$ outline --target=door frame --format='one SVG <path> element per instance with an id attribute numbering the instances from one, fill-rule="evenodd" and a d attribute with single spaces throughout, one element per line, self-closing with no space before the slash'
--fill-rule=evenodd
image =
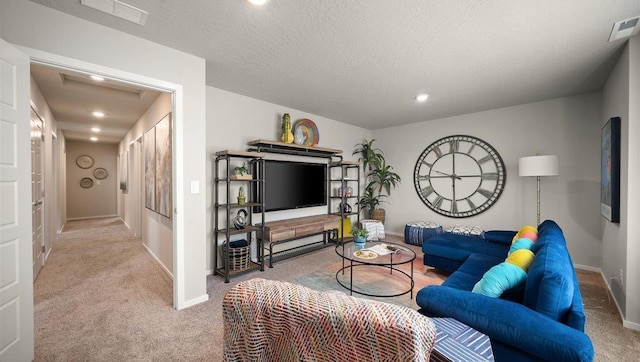
<path id="1" fill-rule="evenodd" d="M 31 48 L 15 45 L 14 46 L 29 56 L 30 64 L 34 63 L 82 73 L 99 75 L 122 82 L 146 87 L 168 93 L 172 95 L 172 119 L 172 129 L 176 130 L 182 119 L 184 104 L 184 93 L 182 85 L 159 79 L 79 60 Z M 192 305 L 185 302 L 185 282 L 184 278 L 186 265 L 185 261 L 182 257 L 185 253 L 185 239 L 178 236 L 178 231 L 184 223 L 184 213 L 177 214 L 176 205 L 183 203 L 184 193 L 179 193 L 177 187 L 178 181 L 184 178 L 184 172 L 176 165 L 179 158 L 174 156 L 184 153 L 183 143 L 176 139 L 178 132 L 172 132 L 172 160 L 173 180 L 172 184 L 174 200 L 172 223 L 173 255 L 173 306 L 177 309 L 182 309 Z"/>

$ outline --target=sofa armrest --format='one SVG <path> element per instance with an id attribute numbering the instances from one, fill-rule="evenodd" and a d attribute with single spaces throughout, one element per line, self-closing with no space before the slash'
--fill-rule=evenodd
<path id="1" fill-rule="evenodd" d="M 544 360 L 565 361 L 592 361 L 594 357 L 594 351 L 592 343 L 587 335 L 530 309 L 520 304 L 475 293 L 443 286 L 429 286 L 420 290 L 416 297 L 417 303 L 422 307 L 421 312 L 431 317 L 451 317 L 487 335 L 490 339 L 516 348 Z"/>

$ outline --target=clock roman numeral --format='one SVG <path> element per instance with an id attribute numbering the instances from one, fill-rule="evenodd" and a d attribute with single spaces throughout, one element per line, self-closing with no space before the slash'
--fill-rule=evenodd
<path id="1" fill-rule="evenodd" d="M 479 160 L 478 161 L 479 164 L 483 164 L 487 162 L 493 158 L 492 155 L 488 155 L 484 157 Z"/>
<path id="2" fill-rule="evenodd" d="M 499 177 L 498 173 L 483 173 L 481 177 L 482 177 L 483 180 L 498 180 L 499 178 Z"/>
<path id="3" fill-rule="evenodd" d="M 449 144 L 450 148 L 449 153 L 455 153 L 459 152 L 459 140 L 453 140 L 449 142 Z"/>
<path id="4" fill-rule="evenodd" d="M 434 200 L 433 205 L 434 207 L 440 209 L 444 199 L 442 196 L 439 196 Z"/>
<path id="5" fill-rule="evenodd" d="M 456 200 L 452 200 L 451 207 L 451 212 L 454 213 L 458 213 L 457 201 Z"/>
<path id="6" fill-rule="evenodd" d="M 472 153 L 476 146 L 476 145 L 472 143 L 468 151 L 466 152 L 468 155 Z"/>
<path id="7" fill-rule="evenodd" d="M 477 191 L 477 193 L 479 193 L 488 199 L 492 197 L 493 193 L 491 191 L 481 188 L 480 187 Z"/>
<path id="8" fill-rule="evenodd" d="M 476 209 L 476 205 L 474 204 L 470 198 L 467 198 L 466 200 L 469 206 L 470 210 L 474 210 Z"/>
<path id="9" fill-rule="evenodd" d="M 440 146 L 435 146 L 433 150 L 436 154 L 437 158 L 439 158 L 443 156 L 443 153 L 439 147 Z"/>
<path id="10" fill-rule="evenodd" d="M 435 191 L 433 187 L 432 186 L 428 186 L 422 189 L 421 188 L 421 193 L 425 198 L 427 197 Z"/>
<path id="11" fill-rule="evenodd" d="M 430 175 L 418 175 L 418 180 L 421 181 L 429 181 L 430 179 Z"/>
<path id="12" fill-rule="evenodd" d="M 428 162 L 423 160 L 422 162 L 421 160 L 422 164 L 423 164 L 429 167 L 430 169 L 433 165 L 432 163 L 428 163 Z"/>

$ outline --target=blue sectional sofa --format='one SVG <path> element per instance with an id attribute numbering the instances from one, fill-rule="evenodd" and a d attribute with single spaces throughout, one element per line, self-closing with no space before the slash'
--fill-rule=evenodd
<path id="1" fill-rule="evenodd" d="M 499 299 L 472 292 L 474 286 L 490 268 L 504 261 L 507 256 L 515 231 L 487 231 L 483 237 L 452 235 L 446 233 L 432 238 L 423 243 L 424 263 L 451 274 L 441 286 L 426 286 L 418 292 L 416 298 L 421 313 L 430 317 L 451 317 L 489 336 L 496 361 L 591 361 L 594 357 L 594 350 L 590 338 L 584 333 L 585 316 L 578 282 L 562 231 L 554 221 L 546 220 L 538 227 L 538 239 L 532 250 L 535 256 L 527 272 L 526 283 L 502 294 Z"/>

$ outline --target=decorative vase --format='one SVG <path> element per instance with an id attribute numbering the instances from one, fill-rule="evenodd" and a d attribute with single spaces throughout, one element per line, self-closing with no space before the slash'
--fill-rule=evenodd
<path id="1" fill-rule="evenodd" d="M 244 188 L 242 185 L 239 190 L 238 197 L 237 196 L 238 204 L 240 205 L 244 205 L 246 202 L 246 197 L 245 193 Z"/>
<path id="2" fill-rule="evenodd" d="M 354 239 L 354 243 L 357 249 L 358 248 L 362 248 L 364 247 L 366 242 L 366 238 L 362 237 L 355 237 Z"/>
<path id="3" fill-rule="evenodd" d="M 373 210 L 370 210 L 370 218 L 376 220 L 380 221 L 384 224 L 386 214 L 384 209 L 377 209 Z"/>
<path id="4" fill-rule="evenodd" d="M 291 116 L 287 113 L 286 112 L 283 116 L 282 127 L 282 132 L 281 141 L 284 143 L 289 143 L 289 144 L 293 143 L 294 139 L 290 117 Z"/>

